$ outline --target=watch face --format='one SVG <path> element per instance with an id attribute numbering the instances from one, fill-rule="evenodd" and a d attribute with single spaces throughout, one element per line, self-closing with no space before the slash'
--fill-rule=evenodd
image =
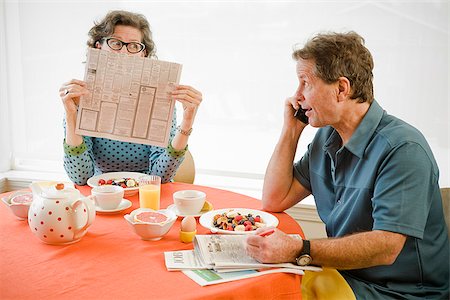
<path id="1" fill-rule="evenodd" d="M 310 264 L 312 260 L 312 258 L 308 255 L 303 255 L 298 258 L 297 259 L 297 264 L 301 266 L 305 266 Z"/>

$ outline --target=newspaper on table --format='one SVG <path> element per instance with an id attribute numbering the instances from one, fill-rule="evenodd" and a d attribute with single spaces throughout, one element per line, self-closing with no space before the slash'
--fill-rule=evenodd
<path id="1" fill-rule="evenodd" d="M 76 123 L 76 133 L 82 135 L 107 138 L 122 141 L 166 147 L 168 145 L 175 102 L 169 98 L 169 94 L 179 82 L 181 74 L 182 65 L 175 63 L 102 50 L 90 48 L 88 52 L 85 74 L 85 80 L 90 91 L 90 95 L 81 98 Z"/>
<path id="2" fill-rule="evenodd" d="M 259 276 L 270 273 L 276 273 L 281 272 L 298 274 L 302 275 L 304 270 L 321 271 L 321 267 L 311 266 L 300 266 L 291 263 L 269 264 L 260 263 L 247 254 L 245 248 L 246 235 L 196 235 L 194 242 L 194 250 L 188 250 L 164 252 L 166 266 L 169 271 L 181 271 L 200 285 L 206 285 Z M 290 235 L 296 238 L 302 238 L 298 235 Z"/>
<path id="3" fill-rule="evenodd" d="M 235 271 L 226 273 L 222 273 L 212 270 L 207 269 L 205 270 L 183 270 L 182 272 L 187 276 L 200 285 L 204 286 L 222 283 L 243 279 L 256 277 L 268 274 L 279 273 L 288 273 L 300 275 L 304 274 L 303 270 L 284 268 L 276 268 L 274 269 L 252 270 Z"/>

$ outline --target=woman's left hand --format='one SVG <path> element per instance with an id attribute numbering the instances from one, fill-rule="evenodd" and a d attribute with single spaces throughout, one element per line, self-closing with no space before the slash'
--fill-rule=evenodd
<path id="1" fill-rule="evenodd" d="M 172 99 L 179 101 L 183 106 L 183 121 L 191 123 L 191 127 L 194 120 L 197 111 L 200 104 L 202 100 L 202 93 L 190 86 L 184 85 L 177 85 L 171 93 Z"/>

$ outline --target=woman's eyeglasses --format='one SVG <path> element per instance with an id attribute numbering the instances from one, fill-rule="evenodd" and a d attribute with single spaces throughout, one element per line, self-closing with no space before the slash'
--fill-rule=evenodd
<path id="1" fill-rule="evenodd" d="M 117 50 L 115 51 L 121 50 L 125 45 L 128 52 L 134 54 L 138 53 L 144 50 L 145 49 L 145 45 L 141 43 L 137 42 L 124 42 L 116 38 L 112 37 L 106 37 L 105 40 L 107 44 L 112 50 Z"/>

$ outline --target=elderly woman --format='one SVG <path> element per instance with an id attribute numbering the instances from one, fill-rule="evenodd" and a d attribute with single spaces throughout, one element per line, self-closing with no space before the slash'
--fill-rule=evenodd
<path id="1" fill-rule="evenodd" d="M 169 143 L 166 148 L 111 140 L 104 138 L 97 138 L 79 135 L 75 133 L 77 110 L 80 97 L 89 93 L 85 82 L 77 79 L 72 79 L 62 85 L 59 90 L 65 112 L 64 167 L 71 180 L 78 185 L 84 185 L 91 176 L 114 171 L 130 171 L 139 172 L 161 176 L 163 183 L 171 180 L 184 158 L 190 133 L 191 133 L 197 110 L 202 100 L 202 94 L 194 88 L 184 85 L 178 85 L 171 94 L 172 99 L 180 102 L 183 107 L 183 119 L 177 128 L 176 123 L 176 114 L 174 113 Z M 89 32 L 89 39 L 87 43 L 89 47 L 144 57 L 155 57 L 155 48 L 149 24 L 146 18 L 142 15 L 124 11 L 110 11 L 103 20 L 93 26 Z"/>

